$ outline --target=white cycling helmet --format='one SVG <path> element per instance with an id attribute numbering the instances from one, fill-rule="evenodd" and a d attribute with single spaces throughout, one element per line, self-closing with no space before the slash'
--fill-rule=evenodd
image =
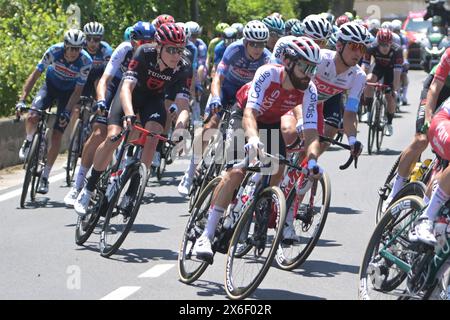
<path id="1" fill-rule="evenodd" d="M 177 22 L 174 24 L 180 27 L 184 30 L 186 38 L 187 41 L 192 35 L 190 28 L 188 28 L 186 23 L 181 22 Z"/>
<path id="2" fill-rule="evenodd" d="M 266 42 L 269 38 L 269 30 L 266 25 L 262 22 L 258 20 L 252 20 L 246 24 L 243 31 L 244 37 L 246 40 L 256 42 Z"/>
<path id="3" fill-rule="evenodd" d="M 372 19 L 369 21 L 368 28 L 369 26 L 369 31 L 376 29 L 379 29 L 381 25 L 379 20 L 377 19 Z"/>
<path id="4" fill-rule="evenodd" d="M 392 31 L 393 30 L 392 25 L 393 24 L 389 21 L 386 21 L 382 23 L 381 26 L 382 29 L 388 29 Z"/>
<path id="5" fill-rule="evenodd" d="M 81 30 L 75 29 L 70 29 L 65 33 L 64 38 L 64 43 L 65 45 L 69 45 L 75 47 L 82 47 L 85 43 L 86 38 L 84 34 Z"/>
<path id="6" fill-rule="evenodd" d="M 103 25 L 97 22 L 89 22 L 84 26 L 83 31 L 86 34 L 84 35 L 95 36 L 103 36 L 104 34 L 104 29 Z"/>
<path id="7" fill-rule="evenodd" d="M 345 42 L 349 41 L 350 42 L 363 44 L 367 46 L 371 44 L 371 37 L 369 31 L 365 27 L 354 22 L 349 22 L 342 25 L 337 33 L 337 39 Z"/>
<path id="8" fill-rule="evenodd" d="M 322 17 L 318 15 L 309 15 L 303 20 L 303 24 L 305 28 L 305 35 L 315 40 L 326 40 L 330 36 L 332 31 L 332 27 L 329 21 Z"/>
<path id="9" fill-rule="evenodd" d="M 396 19 L 394 20 L 393 20 L 391 24 L 392 24 L 392 31 L 400 31 L 402 26 L 402 22 L 400 20 Z"/>
<path id="10" fill-rule="evenodd" d="M 295 37 L 291 40 L 287 41 L 284 53 L 286 58 L 290 58 L 295 59 L 302 58 L 315 64 L 319 64 L 321 61 L 320 47 L 311 39 L 307 37 L 301 36 L 299 37 Z"/>
<path id="11" fill-rule="evenodd" d="M 196 35 L 197 36 L 201 34 L 202 33 L 202 29 L 198 23 L 194 21 L 189 21 L 185 24 L 187 28 L 189 28 L 192 35 Z"/>

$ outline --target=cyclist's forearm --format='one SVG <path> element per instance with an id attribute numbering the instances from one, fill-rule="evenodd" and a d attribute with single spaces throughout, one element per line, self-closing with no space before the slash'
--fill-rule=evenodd
<path id="1" fill-rule="evenodd" d="M 33 88 L 36 82 L 39 78 L 41 74 L 41 73 L 39 70 L 35 69 L 32 74 L 28 77 L 24 85 L 22 90 L 22 94 L 19 96 L 19 100 L 21 100 L 25 101 L 25 100 Z"/>
<path id="2" fill-rule="evenodd" d="M 396 91 L 398 91 L 400 87 L 401 75 L 402 70 L 401 69 L 399 70 L 395 69 L 394 72 L 393 89 Z"/>
<path id="3" fill-rule="evenodd" d="M 320 143 L 318 137 L 318 133 L 316 129 L 305 129 L 303 132 L 304 137 L 305 141 L 305 145 L 307 146 L 307 156 L 309 160 L 313 160 L 311 159 L 317 160 L 320 154 Z"/>
<path id="4" fill-rule="evenodd" d="M 433 113 L 433 110 L 435 110 L 437 102 L 437 100 L 442 89 L 444 84 L 443 82 L 435 78 L 434 78 L 431 84 L 427 94 L 427 99 L 425 109 L 425 117 L 426 121 L 430 121 Z"/>
<path id="5" fill-rule="evenodd" d="M 84 85 L 76 85 L 74 90 L 71 96 L 70 97 L 65 110 L 71 112 L 73 108 L 80 100 L 80 98 Z"/>
<path id="6" fill-rule="evenodd" d="M 99 81 L 96 90 L 97 95 L 97 99 L 98 101 L 102 100 L 106 100 L 106 96 L 107 88 L 109 82 L 112 78 L 114 76 L 104 74 Z"/>
<path id="7" fill-rule="evenodd" d="M 189 100 L 182 98 L 176 98 L 175 100 L 175 104 L 176 104 L 179 111 L 179 113 L 176 124 L 176 129 L 182 129 L 187 128 L 187 126 L 189 119 Z"/>
<path id="8" fill-rule="evenodd" d="M 124 113 L 126 116 L 130 115 L 134 115 L 132 103 L 132 93 L 135 86 L 135 84 L 129 81 L 125 80 L 123 83 L 120 94 L 120 99 L 121 103 Z"/>
<path id="9" fill-rule="evenodd" d="M 245 132 L 245 136 L 249 138 L 252 137 L 258 137 L 258 130 L 256 118 L 257 116 L 257 111 L 253 109 L 245 107 L 244 112 L 242 124 Z"/>
<path id="10" fill-rule="evenodd" d="M 349 137 L 351 136 L 356 137 L 357 133 L 357 117 L 355 112 L 349 111 L 345 110 L 347 111 L 344 111 L 343 123 L 344 129 L 345 134 Z"/>
<path id="11" fill-rule="evenodd" d="M 220 91 L 221 93 L 220 87 L 221 89 L 222 76 L 216 72 L 213 79 L 211 86 L 211 95 L 214 97 L 220 97 Z"/>

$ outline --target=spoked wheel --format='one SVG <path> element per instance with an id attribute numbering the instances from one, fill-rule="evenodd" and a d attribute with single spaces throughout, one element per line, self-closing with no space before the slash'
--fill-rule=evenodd
<path id="1" fill-rule="evenodd" d="M 289 195 L 286 203 L 287 209 L 287 225 L 292 225 L 295 232 L 295 239 L 290 238 L 281 240 L 276 256 L 276 260 L 279 267 L 285 270 L 292 270 L 304 263 L 314 248 L 318 241 L 323 230 L 327 217 L 330 205 L 331 191 L 330 179 L 325 172 L 320 180 L 313 184 L 311 188 L 305 195 L 301 203 L 296 205 L 296 191 L 294 188 Z M 297 212 L 293 212 L 295 207 L 298 207 Z"/>
<path id="2" fill-rule="evenodd" d="M 383 213 L 382 210 L 384 202 L 387 198 L 392 189 L 393 181 L 394 178 L 397 173 L 398 169 L 398 167 L 401 157 L 401 155 L 399 155 L 393 165 L 385 182 L 382 188 L 381 186 L 378 192 L 379 194 L 378 206 L 377 204 L 376 220 L 376 224 L 380 220 Z"/>
<path id="3" fill-rule="evenodd" d="M 31 182 L 31 191 L 30 192 L 31 196 L 31 200 L 34 201 L 34 197 L 35 191 L 34 191 L 37 186 L 35 177 L 37 173 L 38 161 L 38 153 L 39 135 L 35 134 L 32 141 L 28 155 L 26 160 L 25 169 L 25 174 L 20 201 L 20 207 L 24 208 Z"/>
<path id="4" fill-rule="evenodd" d="M 277 187 L 268 187 L 256 196 L 253 203 L 246 209 L 238 223 L 231 239 L 227 255 L 225 288 L 228 296 L 232 299 L 243 299 L 249 296 L 259 285 L 264 278 L 273 260 L 282 237 L 282 233 L 286 215 L 286 207 L 285 198 L 281 190 Z M 244 241 L 252 246 L 246 255 L 241 254 L 236 255 L 236 252 L 240 250 Z M 269 218 L 274 213 L 276 217 L 275 224 L 269 228 Z"/>
<path id="5" fill-rule="evenodd" d="M 407 273 L 391 261 L 385 257 L 392 254 L 395 258 L 411 264 L 411 260 L 416 254 L 414 250 L 411 250 L 412 244 L 409 240 L 408 234 L 412 227 L 412 224 L 420 214 L 424 206 L 423 200 L 416 196 L 406 196 L 397 201 L 391 206 L 387 210 L 383 217 L 377 225 L 368 243 L 360 269 L 359 294 L 360 299 L 378 300 L 397 299 L 401 298 L 405 295 L 406 285 L 403 281 L 407 278 Z"/>
<path id="6" fill-rule="evenodd" d="M 379 153 L 380 151 L 384 136 L 384 132 L 386 121 L 384 113 L 385 108 L 385 104 L 378 107 L 379 113 L 378 117 L 378 121 L 376 132 L 377 130 L 376 137 L 376 142 L 377 152 Z M 376 104 L 377 106 L 381 103 L 377 100 Z"/>
<path id="7" fill-rule="evenodd" d="M 377 129 L 375 122 L 375 109 L 374 111 L 375 106 L 376 105 L 374 105 L 368 115 L 368 129 L 369 127 L 368 134 L 368 154 L 371 155 L 372 153 L 373 148 L 375 140 Z"/>
<path id="8" fill-rule="evenodd" d="M 78 119 L 77 119 L 73 128 L 71 135 L 68 153 L 66 168 L 66 180 L 67 186 L 71 186 L 76 168 L 81 149 L 82 122 Z"/>
<path id="9" fill-rule="evenodd" d="M 120 186 L 113 196 L 109 204 L 101 234 L 100 241 L 100 252 L 103 257 L 109 257 L 117 251 L 125 239 L 131 229 L 138 212 L 145 189 L 147 178 L 147 170 L 145 165 L 141 163 L 139 166 L 130 167 L 126 168 L 123 174 L 125 176 L 120 178 Z"/>
<path id="10" fill-rule="evenodd" d="M 184 283 L 190 284 L 199 278 L 207 268 L 208 263 L 202 260 L 197 259 L 193 254 L 193 250 L 196 240 L 200 237 L 203 232 L 207 222 L 208 216 L 207 216 L 213 194 L 215 189 L 222 179 L 222 177 L 217 177 L 210 182 L 199 196 L 197 204 L 193 209 L 186 226 L 181 244 L 178 260 L 178 269 L 180 280 Z"/>

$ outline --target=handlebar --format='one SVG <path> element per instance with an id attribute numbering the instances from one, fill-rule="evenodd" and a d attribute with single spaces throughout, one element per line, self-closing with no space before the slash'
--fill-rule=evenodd
<path id="1" fill-rule="evenodd" d="M 54 115 L 56 116 L 58 114 L 54 112 L 48 112 L 50 111 L 37 109 L 30 107 L 26 107 L 21 109 L 21 112 L 26 111 L 32 110 L 33 111 L 39 114 L 39 115 L 43 115 L 44 114 L 49 116 Z M 13 122 L 19 122 L 21 117 L 19 116 L 21 115 L 17 115 Z"/>
<path id="2" fill-rule="evenodd" d="M 168 143 L 172 146 L 176 146 L 175 145 L 183 140 L 183 136 L 180 136 L 178 141 L 174 142 L 163 136 L 149 131 L 142 127 L 136 125 L 132 125 L 131 128 L 124 129 L 117 135 L 111 137 L 110 140 L 112 142 L 116 142 L 121 139 L 125 136 L 128 137 L 128 135 L 131 131 L 131 129 L 137 130 L 138 131 L 145 136 L 149 136 Z"/>

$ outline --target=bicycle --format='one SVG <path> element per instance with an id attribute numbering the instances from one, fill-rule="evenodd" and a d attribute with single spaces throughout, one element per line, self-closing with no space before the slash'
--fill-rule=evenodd
<path id="1" fill-rule="evenodd" d="M 100 237 L 100 254 L 104 257 L 109 257 L 117 251 L 125 239 L 131 229 L 140 207 L 141 202 L 147 182 L 147 169 L 145 164 L 140 161 L 144 146 L 148 137 L 153 137 L 170 144 L 175 145 L 175 143 L 162 136 L 149 131 L 133 124 L 132 128 L 140 132 L 139 138 L 122 144 L 116 164 L 112 170 L 110 181 L 105 194 L 105 199 L 108 203 Z M 126 142 L 131 129 L 126 129 L 121 131 L 117 136 L 110 138 L 114 142 L 123 138 Z M 133 145 L 133 154 L 124 159 L 125 151 Z"/>
<path id="2" fill-rule="evenodd" d="M 360 299 L 422 299 L 437 298 L 445 300 L 449 299 L 450 251 L 450 201 L 440 208 L 438 217 L 435 223 L 435 233 L 439 243 L 435 246 L 410 241 L 410 237 L 414 232 L 414 224 L 422 213 L 425 207 L 422 199 L 413 195 L 408 195 L 398 200 L 391 206 L 387 210 L 375 229 L 369 241 L 360 269 L 358 294 Z"/>
<path id="3" fill-rule="evenodd" d="M 367 83 L 367 85 L 375 87 L 375 98 L 370 112 L 368 116 L 368 125 L 369 129 L 368 134 L 368 154 L 371 155 L 372 153 L 373 145 L 376 139 L 376 144 L 377 152 L 381 151 L 380 150 L 384 135 L 384 131 L 385 125 L 387 121 L 386 113 L 387 107 L 387 102 L 385 98 L 385 94 L 390 92 L 391 90 L 390 86 L 378 83 Z"/>
<path id="4" fill-rule="evenodd" d="M 296 235 L 300 235 L 296 241 L 293 239 L 283 239 L 279 246 L 276 257 L 276 261 L 279 267 L 284 270 L 293 270 L 302 264 L 308 257 L 311 253 L 320 237 L 326 222 L 331 198 L 331 186 L 330 179 L 327 173 L 323 172 L 321 179 L 317 180 L 311 181 L 295 167 L 289 167 L 280 186 L 286 198 L 287 217 L 287 221 L 291 222 L 294 228 Z M 305 151 L 302 144 L 304 142 L 299 139 L 291 145 L 286 148 L 291 154 L 291 163 L 296 164 L 300 162 L 302 168 L 307 167 L 307 158 L 301 158 L 299 155 Z M 326 141 L 332 144 L 337 145 L 347 150 L 351 150 L 350 146 L 324 136 L 318 136 L 321 142 Z M 349 159 L 345 164 L 340 166 L 341 171 L 347 169 L 354 160 L 356 165 L 357 161 L 351 155 Z"/>
<path id="5" fill-rule="evenodd" d="M 40 182 L 42 172 L 47 163 L 48 138 L 50 129 L 47 123 L 49 117 L 58 115 L 54 113 L 45 110 L 41 110 L 27 107 L 21 110 L 31 110 L 39 115 L 39 120 L 36 131 L 33 137 L 27 157 L 24 163 L 25 174 L 20 201 L 20 207 L 25 209 L 25 203 L 31 183 L 30 198 L 33 203 L 36 197 L 36 192 Z M 16 122 L 20 120 L 20 116 L 15 119 Z"/>
<path id="6" fill-rule="evenodd" d="M 92 123 L 96 115 L 90 115 L 93 101 L 92 97 L 80 96 L 80 107 L 79 116 L 74 125 L 71 133 L 70 138 L 66 168 L 66 180 L 67 186 L 71 186 L 76 168 L 78 160 L 82 156 L 83 147 L 86 141 L 89 137 L 92 131 Z"/>

